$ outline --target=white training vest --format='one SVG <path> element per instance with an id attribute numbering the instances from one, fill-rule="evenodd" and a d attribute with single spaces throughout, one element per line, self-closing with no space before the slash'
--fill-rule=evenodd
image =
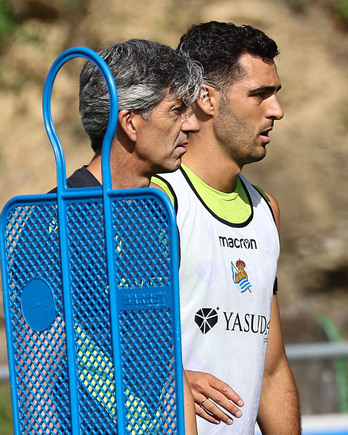
<path id="1" fill-rule="evenodd" d="M 234 422 L 230 427 L 224 424 L 214 425 L 197 416 L 198 435 L 233 434 L 248 435 L 254 433 L 260 398 L 269 327 L 271 306 L 279 252 L 279 237 L 270 207 L 264 198 L 244 177 L 240 177 L 249 195 L 252 206 L 252 214 L 245 223 L 233 225 L 215 216 L 204 204 L 181 169 L 171 174 L 160 174 L 174 190 L 177 202 L 177 222 L 180 234 L 181 259 L 180 264 L 180 303 L 182 330 L 183 364 L 185 369 L 210 373 L 229 384 L 244 400 L 243 414 L 241 418 L 233 418 Z"/>

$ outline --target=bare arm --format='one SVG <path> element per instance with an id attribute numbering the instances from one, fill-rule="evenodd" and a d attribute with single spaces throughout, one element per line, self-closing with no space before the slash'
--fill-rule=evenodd
<path id="1" fill-rule="evenodd" d="M 184 371 L 183 375 L 184 385 L 184 401 L 185 423 L 185 435 L 197 435 L 197 429 L 196 420 L 195 407 L 191 390 L 189 385 Z"/>
<path id="2" fill-rule="evenodd" d="M 260 406 L 258 416 L 258 423 L 263 434 L 266 435 L 299 435 L 301 431 L 300 415 L 298 394 L 285 352 L 282 334 L 278 300 L 276 295 L 274 295 L 272 305 L 270 327 L 263 382 Z M 270 201 L 278 231 L 280 233 L 280 217 L 278 203 L 271 195 L 267 194 Z"/>
<path id="3" fill-rule="evenodd" d="M 300 426 L 300 416 L 299 403 L 297 391 L 284 349 L 277 298 L 276 294 L 273 298 L 268 346 L 267 349 L 265 367 L 260 406 L 258 416 L 258 423 L 263 434 L 266 435 L 300 435 L 301 431 Z"/>

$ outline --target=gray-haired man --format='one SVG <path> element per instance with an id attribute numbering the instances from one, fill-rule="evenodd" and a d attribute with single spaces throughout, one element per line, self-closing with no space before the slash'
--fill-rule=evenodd
<path id="1" fill-rule="evenodd" d="M 175 171 L 180 166 L 181 158 L 186 151 L 189 133 L 199 129 L 198 121 L 192 111 L 190 105 L 198 96 L 202 80 L 202 71 L 199 65 L 167 46 L 147 40 L 134 39 L 123 43 L 118 43 L 98 53 L 106 61 L 114 77 L 117 87 L 119 106 L 118 124 L 111 150 L 111 172 L 113 188 L 132 188 L 148 186 L 152 174 Z M 95 154 L 90 164 L 76 171 L 68 180 L 69 187 L 77 187 L 101 185 L 101 148 L 108 121 L 109 111 L 109 97 L 105 81 L 96 66 L 88 61 L 82 70 L 80 78 L 80 112 L 84 127 L 91 140 L 91 144 Z"/>
<path id="2" fill-rule="evenodd" d="M 190 106 L 199 95 L 202 82 L 202 70 L 200 66 L 185 55 L 177 52 L 169 47 L 149 40 L 134 39 L 116 44 L 98 53 L 107 63 L 114 77 L 117 87 L 119 110 L 116 132 L 111 146 L 110 161 L 112 184 L 114 189 L 148 187 L 152 176 L 157 173 L 172 172 L 179 168 L 188 143 L 189 133 L 199 131 L 199 124 Z M 94 156 L 89 164 L 75 171 L 67 181 L 68 187 L 88 187 L 99 186 L 102 182 L 101 149 L 109 118 L 109 95 L 105 81 L 98 69 L 92 62 L 88 61 L 83 67 L 80 77 L 80 114 L 85 129 L 90 138 Z M 185 421 L 186 433 L 190 435 L 196 434 L 196 427 L 194 405 L 190 389 L 184 376 L 185 410 Z"/>

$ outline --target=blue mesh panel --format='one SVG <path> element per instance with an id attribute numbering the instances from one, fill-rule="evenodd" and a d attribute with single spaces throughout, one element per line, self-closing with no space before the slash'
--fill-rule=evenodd
<path id="1" fill-rule="evenodd" d="M 184 433 L 182 374 L 178 305 L 178 276 L 177 233 L 173 208 L 165 195 L 152 189 L 112 190 L 109 163 L 110 149 L 117 122 L 117 98 L 114 80 L 106 65 L 95 52 L 81 47 L 68 50 L 56 59 L 48 75 L 44 88 L 43 109 L 46 130 L 51 141 L 57 162 L 57 194 L 13 198 L 5 207 L 0 216 L 0 253 L 15 435 L 48 433 L 53 434 L 170 434 Z M 105 78 L 110 96 L 109 122 L 102 148 L 103 188 L 67 189 L 64 156 L 51 119 L 50 106 L 51 89 L 56 74 L 63 63 L 76 55 L 81 55 L 95 62 Z"/>
<path id="2" fill-rule="evenodd" d="M 122 381 L 123 412 L 127 433 L 177 433 L 177 409 L 174 323 L 173 318 L 171 236 L 166 210 L 157 198 L 145 197 L 112 198 L 112 217 L 113 259 L 117 273 L 113 278 L 117 294 L 117 307 L 110 304 L 102 198 L 90 199 L 77 198 L 67 201 L 66 214 L 70 271 L 70 294 L 72 306 L 76 363 L 76 379 L 81 433 L 117 433 L 117 415 L 115 370 L 121 371 Z M 64 304 L 65 295 L 62 289 L 62 283 L 57 205 L 41 197 L 41 201 L 30 205 L 13 204 L 7 212 L 5 232 L 6 271 L 7 283 L 4 294 L 11 317 L 9 345 L 13 351 L 16 376 L 17 402 L 21 433 L 40 433 L 40 429 L 59 434 L 71 433 L 71 423 Z M 42 279 L 52 293 L 54 302 L 54 315 L 49 324 L 38 330 L 33 329 L 36 319 L 23 304 L 23 296 L 28 285 Z M 116 312 L 119 325 L 119 343 L 120 361 L 115 366 L 111 319 L 111 310 Z"/>
<path id="3" fill-rule="evenodd" d="M 69 249 L 69 255 L 71 266 L 71 292 L 72 296 L 77 364 L 78 393 L 79 395 L 81 427 L 83 432 L 96 433 L 103 428 L 104 433 L 115 433 L 116 411 L 115 388 L 115 379 L 113 361 L 111 332 L 110 311 L 106 265 L 106 256 L 103 207 L 98 199 L 93 201 L 89 199 L 81 200 L 69 202 L 67 206 L 67 214 Z"/>
<path id="4" fill-rule="evenodd" d="M 16 385 L 21 433 L 38 433 L 39 428 L 52 432 L 59 427 L 59 433 L 71 433 L 69 395 L 67 379 L 67 367 L 65 355 L 64 324 L 64 315 L 60 273 L 60 256 L 59 241 L 57 229 L 57 208 L 55 204 L 49 203 L 45 204 L 41 203 L 33 205 L 16 205 L 9 210 L 3 231 L 6 249 L 7 276 L 8 281 L 3 283 L 4 295 L 7 288 L 9 308 L 11 313 L 11 341 L 7 344 L 12 346 L 14 360 L 13 363 L 16 369 Z M 53 291 L 55 310 L 55 320 L 44 332 L 31 329 L 30 324 L 34 319 L 29 318 L 29 324 L 23 316 L 21 297 L 23 288 L 32 280 L 39 277 L 44 279 Z M 55 352 L 57 357 L 51 358 Z"/>
<path id="5" fill-rule="evenodd" d="M 166 433 L 176 433 L 175 413 L 176 401 L 173 391 L 174 367 L 173 338 L 173 320 L 171 310 L 168 306 L 168 295 L 171 283 L 170 264 L 170 237 L 166 212 L 153 198 L 144 198 L 140 200 L 123 201 L 113 201 L 114 254 L 117 267 L 117 281 L 119 290 L 120 306 L 124 307 L 119 314 L 122 367 L 124 374 L 124 403 L 130 403 L 134 390 L 139 395 L 138 412 L 148 416 L 148 422 L 145 426 L 151 434 L 159 424 L 166 428 Z M 124 412 L 127 416 L 127 424 L 136 431 L 139 425 L 130 412 Z M 130 305 L 134 309 L 127 310 Z"/>

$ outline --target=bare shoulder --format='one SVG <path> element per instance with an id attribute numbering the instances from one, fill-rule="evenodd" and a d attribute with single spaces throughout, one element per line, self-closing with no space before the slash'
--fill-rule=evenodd
<path id="1" fill-rule="evenodd" d="M 265 193 L 268 198 L 270 202 L 270 205 L 272 209 L 274 216 L 278 232 L 280 232 L 280 214 L 279 205 L 277 201 L 273 196 L 266 192 Z"/>
<path id="2" fill-rule="evenodd" d="M 160 186 L 160 185 L 156 183 L 156 180 L 152 180 L 150 183 L 149 187 L 154 188 L 155 188 L 164 192 L 166 191 Z"/>

